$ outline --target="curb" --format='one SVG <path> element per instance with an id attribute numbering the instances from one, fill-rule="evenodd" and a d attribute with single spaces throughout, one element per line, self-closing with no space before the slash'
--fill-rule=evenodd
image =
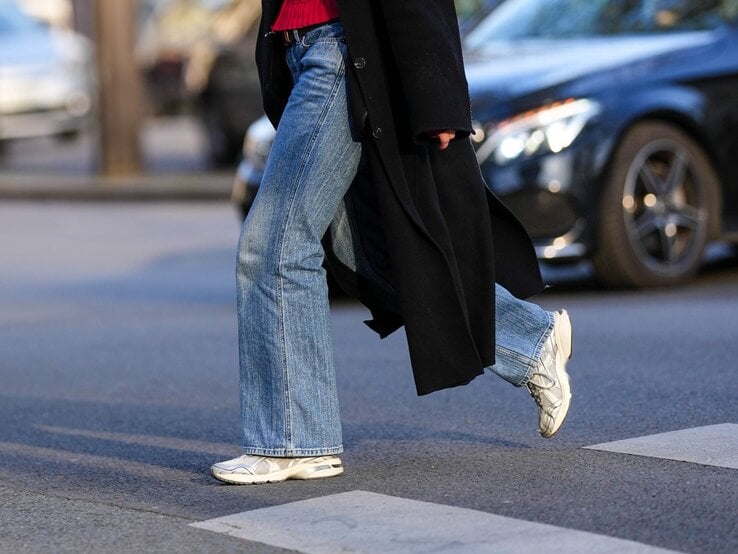
<path id="1" fill-rule="evenodd" d="M 105 177 L 89 175 L 67 176 L 4 174 L 0 173 L 0 200 L 94 201 L 212 201 L 225 202 L 230 201 L 233 181 L 233 173 L 177 174 L 146 174 L 133 177 Z"/>

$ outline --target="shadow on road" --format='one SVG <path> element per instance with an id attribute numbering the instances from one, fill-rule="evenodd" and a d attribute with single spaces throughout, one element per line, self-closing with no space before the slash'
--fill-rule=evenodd
<path id="1" fill-rule="evenodd" d="M 645 289 L 619 289 L 602 285 L 596 278 L 591 264 L 585 261 L 574 265 L 542 265 L 543 280 L 551 287 L 542 294 L 572 293 L 583 292 L 590 293 L 594 292 L 606 294 L 611 293 L 616 293 L 620 294 L 625 290 L 641 293 L 645 293 L 666 290 L 662 288 Z M 709 248 L 704 263 L 693 280 L 681 286 L 686 287 L 697 285 L 730 276 L 738 270 L 738 247 L 719 243 Z"/>

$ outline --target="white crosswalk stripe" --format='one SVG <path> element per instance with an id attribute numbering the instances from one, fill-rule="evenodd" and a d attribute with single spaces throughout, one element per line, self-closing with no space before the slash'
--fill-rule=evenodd
<path id="1" fill-rule="evenodd" d="M 627 540 L 496 515 L 464 508 L 442 505 L 362 491 L 351 491 L 232 515 L 192 524 L 194 527 L 309 554 L 331 554 L 339 552 L 355 552 L 418 553 L 431 551 L 441 553 L 564 553 L 641 553 L 645 554 L 675 552 Z M 652 435 L 588 446 L 587 449 L 674 460 L 738 470 L 738 424 L 725 423 Z"/>
<path id="2" fill-rule="evenodd" d="M 622 539 L 495 515 L 475 510 L 425 502 L 362 491 L 352 491 L 242 513 L 191 524 L 195 527 L 277 547 L 290 549 L 309 554 L 362 553 L 412 554 L 428 552 L 470 554 L 482 553 L 551 554 L 654 554 L 675 552 Z"/>
<path id="3" fill-rule="evenodd" d="M 589 449 L 689 462 L 699 464 L 734 469 L 738 469 L 738 424 L 726 423 L 681 430 L 588 446 Z"/>

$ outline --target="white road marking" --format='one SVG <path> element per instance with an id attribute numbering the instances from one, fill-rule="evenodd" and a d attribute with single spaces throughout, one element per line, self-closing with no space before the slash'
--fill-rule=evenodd
<path id="1" fill-rule="evenodd" d="M 706 465 L 734 469 L 738 469 L 738 424 L 726 423 L 669 432 L 600 444 L 584 447 L 590 449 L 689 462 Z"/>
<path id="2" fill-rule="evenodd" d="M 626 540 L 500 516 L 474 510 L 401 498 L 363 491 L 351 491 L 232 515 L 192 524 L 191 526 L 277 547 L 295 550 L 308 554 L 363 553 L 453 553 L 474 554 L 478 553 L 555 554 L 654 554 L 675 552 Z"/>

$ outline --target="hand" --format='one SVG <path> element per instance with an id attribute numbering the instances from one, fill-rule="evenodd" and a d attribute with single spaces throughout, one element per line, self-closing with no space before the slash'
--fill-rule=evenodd
<path id="1" fill-rule="evenodd" d="M 450 141 L 456 137 L 456 131 L 448 129 L 446 130 L 432 131 L 428 133 L 430 140 L 439 140 L 439 150 L 445 150 L 448 146 Z"/>

